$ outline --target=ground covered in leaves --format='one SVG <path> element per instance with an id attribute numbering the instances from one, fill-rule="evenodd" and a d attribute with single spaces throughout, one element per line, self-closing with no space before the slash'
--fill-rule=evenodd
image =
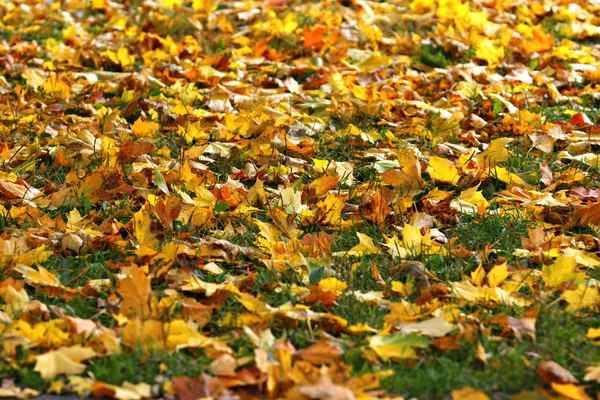
<path id="1" fill-rule="evenodd" d="M 0 396 L 28 397 L 40 392 L 129 399 L 154 398 L 286 398 L 293 399 L 442 398 L 589 399 L 600 389 L 599 198 L 600 86 L 600 2 L 540 1 L 291 1 L 113 0 L 12 1 L 0 3 L 0 381 Z"/>

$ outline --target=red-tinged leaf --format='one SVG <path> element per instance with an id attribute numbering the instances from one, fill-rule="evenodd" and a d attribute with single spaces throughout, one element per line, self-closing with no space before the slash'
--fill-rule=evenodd
<path id="1" fill-rule="evenodd" d="M 303 33 L 304 41 L 304 48 L 311 48 L 320 49 L 323 45 L 323 40 L 322 36 L 326 29 L 326 26 L 317 26 L 311 29 L 305 24 Z"/>
<path id="2" fill-rule="evenodd" d="M 114 388 L 106 386 L 104 383 L 100 382 L 94 382 L 93 386 L 92 387 L 92 396 L 95 398 L 114 398 L 116 391 Z"/>
<path id="3" fill-rule="evenodd" d="M 13 182 L 6 181 L 0 180 L 0 195 L 10 200 L 17 200 L 26 201 L 31 200 L 35 198 L 42 193 L 37 189 L 32 187 L 22 180 L 17 180 Z"/>
<path id="4" fill-rule="evenodd" d="M 327 257 L 331 255 L 331 249 L 334 235 L 329 234 L 321 231 L 315 234 L 308 233 L 303 236 L 301 240 L 302 250 L 303 253 L 310 257 Z"/>
<path id="5" fill-rule="evenodd" d="M 305 297 L 305 302 L 309 304 L 320 302 L 323 306 L 328 307 L 334 306 L 336 304 L 337 296 L 336 294 L 330 291 L 321 289 L 317 286 L 310 286 L 310 292 L 306 298 Z"/>
<path id="6" fill-rule="evenodd" d="M 573 187 L 569 192 L 569 196 L 575 198 L 582 200 L 592 200 L 596 199 L 600 196 L 600 192 L 598 189 L 594 189 L 581 187 Z"/>
<path id="7" fill-rule="evenodd" d="M 152 142 L 148 141 L 137 141 L 135 142 L 131 141 L 127 141 L 120 146 L 119 155 L 118 153 L 119 158 L 128 160 L 132 160 L 142 155 L 152 153 L 156 148 Z"/>
<path id="8" fill-rule="evenodd" d="M 164 200 L 158 200 L 155 205 L 154 211 L 156 215 L 160 220 L 169 230 L 173 230 L 173 221 L 178 218 L 182 208 L 180 200 L 177 196 L 171 195 Z"/>
<path id="9" fill-rule="evenodd" d="M 582 113 L 577 113 L 572 116 L 569 122 L 569 123 L 578 127 L 581 127 L 593 125 L 592 121 L 589 118 L 586 114 Z"/>

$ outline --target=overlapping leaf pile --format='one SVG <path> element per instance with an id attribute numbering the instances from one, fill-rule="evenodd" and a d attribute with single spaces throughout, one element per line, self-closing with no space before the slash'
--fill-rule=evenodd
<path id="1" fill-rule="evenodd" d="M 600 6 L 595 3 L 422 0 L 412 1 L 250 1 L 228 2 L 167 0 L 118 3 L 110 0 L 48 2 L 8 1 L 1 4 L 0 91 L 1 304 L 3 395 L 27 397 L 36 389 L 122 398 L 141 398 L 176 395 L 183 399 L 237 395 L 243 398 L 371 398 L 412 393 L 393 372 L 397 366 L 418 369 L 424 356 L 475 348 L 482 367 L 491 362 L 484 343 L 535 341 L 538 310 L 551 308 L 594 319 L 600 307 L 597 277 L 600 220 L 597 109 L 599 69 Z M 600 383 L 600 364 L 588 363 L 585 387 L 548 360 L 537 369 L 542 381 L 567 398 L 583 398 Z M 97 375 L 103 359 L 133 356 L 158 369 L 154 382 L 127 382 L 116 374 L 112 383 Z M 492 221 L 501 225 L 493 240 L 478 243 L 474 232 Z M 174 353 L 183 358 L 178 372 L 160 360 Z M 454 398 L 486 395 L 473 389 L 456 387 Z M 543 383 L 531 383 L 540 396 L 551 396 Z M 600 336 L 594 327 L 580 333 L 591 340 Z M 379 390 L 381 380 L 395 382 L 391 391 Z"/>

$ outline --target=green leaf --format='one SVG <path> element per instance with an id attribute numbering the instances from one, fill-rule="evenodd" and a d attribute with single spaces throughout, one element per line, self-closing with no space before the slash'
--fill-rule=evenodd
<path id="1" fill-rule="evenodd" d="M 229 204 L 225 202 L 218 202 L 215 206 L 215 211 L 218 212 L 225 212 L 229 210 Z"/>
<path id="2" fill-rule="evenodd" d="M 158 188 L 164 193 L 168 195 L 170 193 L 166 182 L 161 172 L 156 168 L 154 168 L 154 174 L 155 182 Z"/>
<path id="3" fill-rule="evenodd" d="M 492 114 L 493 112 L 494 117 L 495 117 L 502 111 L 503 107 L 504 106 L 502 102 L 498 100 L 496 100 L 493 105 Z"/>
<path id="4" fill-rule="evenodd" d="M 309 281 L 310 285 L 317 285 L 320 280 L 325 276 L 325 267 L 321 266 L 316 269 L 310 273 L 309 277 Z"/>
<path id="5" fill-rule="evenodd" d="M 429 44 L 423 44 L 420 48 L 421 51 L 420 58 L 419 58 L 421 62 L 427 65 L 440 68 L 445 68 L 447 65 L 447 60 L 443 52 L 443 48 Z"/>
<path id="6" fill-rule="evenodd" d="M 369 345 L 378 355 L 382 360 L 386 361 L 391 358 L 415 358 L 418 356 L 413 348 L 425 348 L 430 345 L 431 341 L 426 337 L 413 334 L 407 335 L 400 333 L 392 333 L 394 334 L 379 336 L 374 336 L 370 338 Z"/>

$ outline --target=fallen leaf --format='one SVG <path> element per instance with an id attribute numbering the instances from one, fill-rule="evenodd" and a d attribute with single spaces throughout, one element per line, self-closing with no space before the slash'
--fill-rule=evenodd
<path id="1" fill-rule="evenodd" d="M 407 335 L 399 333 L 394 333 L 394 334 L 379 336 L 372 336 L 369 340 L 369 347 L 374 350 L 379 357 L 383 360 L 395 359 L 418 358 L 414 348 L 426 348 L 431 343 L 430 340 L 424 337 L 413 334 Z"/>
<path id="2" fill-rule="evenodd" d="M 42 377 L 49 380 L 53 379 L 58 375 L 73 375 L 80 374 L 85 371 L 86 365 L 80 362 L 98 356 L 92 349 L 77 345 L 70 347 L 63 347 L 59 349 L 45 353 L 36 357 L 35 371 L 39 372 Z"/>
<path id="3" fill-rule="evenodd" d="M 542 360 L 537 363 L 536 368 L 536 373 L 541 381 L 547 384 L 555 383 L 562 384 L 577 384 L 578 382 L 576 378 L 572 374 L 557 363 L 551 360 Z"/>
<path id="4" fill-rule="evenodd" d="M 465 387 L 461 389 L 457 389 L 452 391 L 452 400 L 489 400 L 489 397 L 485 393 L 470 387 Z"/>

